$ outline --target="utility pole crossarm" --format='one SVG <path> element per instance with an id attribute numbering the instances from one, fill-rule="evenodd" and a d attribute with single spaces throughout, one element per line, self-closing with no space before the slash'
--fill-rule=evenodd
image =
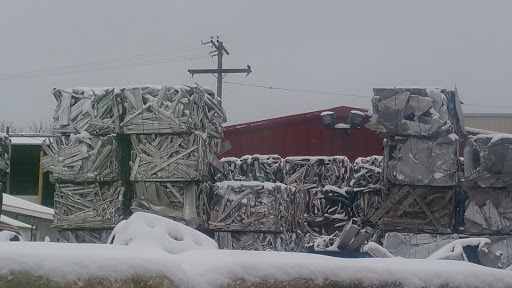
<path id="1" fill-rule="evenodd" d="M 196 74 L 212 74 L 223 73 L 221 74 L 228 73 L 244 73 L 248 75 L 248 74 L 252 73 L 250 66 L 248 68 L 238 69 L 189 69 L 188 71 L 192 76 Z"/>

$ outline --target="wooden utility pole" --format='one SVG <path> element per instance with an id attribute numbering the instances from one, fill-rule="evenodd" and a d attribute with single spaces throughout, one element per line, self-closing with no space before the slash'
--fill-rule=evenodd
<path id="1" fill-rule="evenodd" d="M 209 53 L 212 54 L 212 57 L 217 56 L 217 69 L 189 69 L 188 71 L 192 76 L 192 77 L 196 74 L 213 74 L 217 79 L 217 97 L 222 100 L 222 80 L 227 74 L 232 73 L 243 73 L 248 75 L 252 72 L 251 67 L 247 64 L 247 68 L 239 69 L 223 69 L 223 54 L 229 55 L 228 51 L 225 47 L 222 41 L 220 41 L 218 35 L 216 41 L 214 41 L 212 36 L 210 42 L 203 42 L 202 45 L 210 44 L 215 50 Z"/>

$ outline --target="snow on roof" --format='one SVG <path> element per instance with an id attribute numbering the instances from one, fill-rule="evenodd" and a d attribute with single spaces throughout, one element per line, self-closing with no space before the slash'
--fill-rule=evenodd
<path id="1" fill-rule="evenodd" d="M 358 114 L 364 116 L 365 114 L 363 112 L 355 110 L 352 110 L 351 113 Z"/>
<path id="2" fill-rule="evenodd" d="M 331 115 L 332 114 L 336 114 L 334 112 L 330 111 L 325 111 L 321 113 L 320 116 Z"/>
<path id="3" fill-rule="evenodd" d="M 0 215 L 0 222 L 8 225 L 13 226 L 20 228 L 32 228 L 32 226 L 22 222 L 8 217 L 4 215 Z"/>
<path id="4" fill-rule="evenodd" d="M 42 145 L 42 143 L 48 138 L 44 137 L 10 137 L 11 143 L 11 145 Z"/>
<path id="5" fill-rule="evenodd" d="M 2 209 L 6 211 L 33 216 L 35 217 L 47 219 L 53 219 L 54 211 L 53 209 L 24 200 L 11 195 L 5 194 L 4 192 L 3 197 L 3 202 Z"/>
<path id="6" fill-rule="evenodd" d="M 327 161 L 337 160 L 346 161 L 344 160 L 348 161 L 348 158 L 345 156 L 290 156 L 292 157 L 287 157 L 286 156 L 285 161 L 318 161 L 320 160 Z"/>
<path id="7" fill-rule="evenodd" d="M 377 259 L 346 259 L 303 253 L 215 250 L 196 250 L 173 255 L 154 250 L 118 245 L 54 243 L 34 242 L 7 242 L 0 245 L 0 254 L 3 258 L 0 262 L 0 275 L 8 275 L 12 271 L 33 273 L 52 280 L 69 282 L 94 278 L 121 279 L 134 275 L 166 276 L 176 283 L 178 287 L 225 287 L 238 279 L 249 281 L 309 279 L 313 281 L 336 281 L 352 283 L 358 281 L 360 286 L 382 283 L 387 284 L 397 282 L 396 286 L 413 288 L 420 287 L 512 287 L 512 274 L 508 271 L 489 268 L 465 262 L 432 260 L 414 260 L 399 258 Z"/>
<path id="8" fill-rule="evenodd" d="M 498 132 L 488 130 L 473 128 L 469 127 L 465 127 L 465 130 L 468 132 L 480 134 L 495 134 L 500 132 Z"/>

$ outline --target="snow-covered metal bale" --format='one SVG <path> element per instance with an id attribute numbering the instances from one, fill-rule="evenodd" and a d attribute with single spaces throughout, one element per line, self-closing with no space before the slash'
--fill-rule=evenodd
<path id="1" fill-rule="evenodd" d="M 249 181 L 269 182 L 276 183 L 282 183 L 284 179 L 283 177 L 282 162 L 282 158 L 277 155 L 247 155 L 240 158 L 239 170 L 241 175 L 246 175 Z"/>
<path id="2" fill-rule="evenodd" d="M 512 230 L 512 187 L 501 188 L 466 187 L 467 199 L 464 208 L 464 225 L 463 232 L 469 234 L 509 234 Z"/>
<path id="3" fill-rule="evenodd" d="M 211 186 L 207 183 L 173 182 L 137 182 L 134 184 L 135 190 L 135 197 L 132 210 L 151 213 L 168 218 L 194 228 L 199 227 L 207 227 L 211 201 Z"/>
<path id="4" fill-rule="evenodd" d="M 215 232 L 215 238 L 220 249 L 237 250 L 266 251 L 291 252 L 305 252 L 304 242 L 304 238 L 301 232 L 266 233 L 252 232 Z"/>
<path id="5" fill-rule="evenodd" d="M 96 88 L 53 89 L 52 93 L 57 101 L 57 105 L 54 116 L 54 132 L 59 133 L 74 133 L 87 132 L 93 135 L 105 135 L 114 133 L 141 134 L 157 133 L 170 134 L 190 133 L 194 131 L 199 131 L 207 134 L 212 137 L 219 138 L 223 136 L 222 124 L 226 121 L 225 114 L 219 100 L 211 90 L 196 86 L 159 86 L 143 85 L 143 86 Z"/>
<path id="6" fill-rule="evenodd" d="M 240 159 L 235 157 L 227 157 L 220 159 L 221 164 L 222 162 L 222 170 L 218 176 L 217 177 L 217 181 L 221 182 L 224 181 L 248 181 L 247 177 L 242 175 L 241 174 L 239 169 L 240 163 Z"/>
<path id="7" fill-rule="evenodd" d="M 447 186 L 454 186 L 458 184 L 458 137 L 454 134 L 450 134 L 439 138 L 398 137 L 387 138 L 384 147 L 384 170 L 386 179 L 394 184 L 403 185 Z"/>
<path id="8" fill-rule="evenodd" d="M 116 88 L 75 88 L 73 89 L 54 89 L 52 93 L 56 100 L 57 104 L 54 115 L 54 120 L 53 124 L 54 132 L 67 134 L 74 133 L 87 132 L 94 135 L 106 135 L 120 132 L 119 123 L 119 118 L 122 108 L 119 103 L 114 102 L 114 96 L 116 92 Z"/>
<path id="9" fill-rule="evenodd" d="M 295 206 L 296 200 L 294 188 L 286 185 L 266 182 L 248 182 L 227 181 L 214 184 L 214 192 L 210 215 L 209 228 L 218 231 L 272 232 L 282 232 L 290 230 L 294 227 L 295 215 Z"/>
<path id="10" fill-rule="evenodd" d="M 131 163 L 130 161 L 131 171 L 130 180 L 135 181 L 162 181 L 166 182 L 173 181 L 179 182 L 186 181 L 207 181 L 216 175 L 210 175 L 209 168 L 216 156 L 220 143 L 220 139 L 206 137 L 204 134 L 194 133 L 192 134 L 168 135 L 155 134 L 143 135 L 130 135 L 132 147 Z"/>
<path id="11" fill-rule="evenodd" d="M 383 191 L 381 207 L 370 217 L 370 221 L 375 223 L 380 222 L 383 230 L 389 231 L 398 230 L 402 232 L 413 233 L 451 233 L 453 228 L 454 218 L 453 216 L 454 198 L 458 188 L 452 187 L 409 186 L 395 186 Z"/>
<path id="12" fill-rule="evenodd" d="M 360 157 L 355 160 L 352 166 L 352 176 L 350 182 L 350 187 L 359 188 L 365 188 L 376 185 L 381 185 L 382 178 L 383 172 L 383 156 L 371 156 L 369 157 Z"/>
<path id="13" fill-rule="evenodd" d="M 467 186 L 496 187 L 507 187 L 512 185 L 512 135 L 508 134 L 480 134 L 480 135 L 468 137 L 464 151 L 464 173 L 463 184 Z"/>
<path id="14" fill-rule="evenodd" d="M 430 136 L 446 133 L 457 133 L 463 130 L 463 117 L 457 92 L 444 89 L 434 88 L 375 88 L 372 101 L 373 107 L 373 115 L 370 122 L 365 127 L 375 131 L 384 136 Z"/>
<path id="15" fill-rule="evenodd" d="M 316 157 L 304 156 L 302 157 L 291 157 L 285 158 L 283 162 L 284 178 L 286 184 L 294 186 L 305 185 L 313 187 L 316 187 L 328 185 L 340 188 L 345 187 L 348 183 L 350 175 L 350 162 L 346 156 Z"/>
<path id="16" fill-rule="evenodd" d="M 126 114 L 120 124 L 122 131 L 127 134 L 137 134 L 162 133 L 166 134 L 189 133 L 195 131 L 199 131 L 207 134 L 213 137 L 220 138 L 224 135 L 222 125 L 226 120 L 225 114 L 220 101 L 211 90 L 203 88 L 199 86 L 139 86 L 135 87 L 120 88 L 116 96 L 116 100 L 122 102 L 126 109 Z"/>
<path id="17" fill-rule="evenodd" d="M 106 182 L 103 183 L 56 184 L 55 187 L 54 201 L 55 207 L 54 225 L 59 228 L 66 229 L 92 229 L 113 228 L 121 219 L 121 205 L 123 197 L 124 189 L 120 182 Z"/>
<path id="18" fill-rule="evenodd" d="M 246 155 L 239 159 L 231 157 L 221 159 L 223 166 L 223 171 L 219 178 L 222 181 L 255 181 L 262 182 L 281 183 L 284 181 L 282 165 L 282 158 L 277 155 Z"/>
<path id="19" fill-rule="evenodd" d="M 108 181 L 114 181 L 118 179 L 118 149 L 115 135 L 99 136 L 91 136 L 85 132 L 77 135 L 73 134 L 69 136 L 61 136 L 50 139 L 49 145 L 42 145 L 45 152 L 40 164 L 43 171 L 50 172 L 50 179 L 54 182 L 86 182 L 97 181 L 101 182 Z"/>

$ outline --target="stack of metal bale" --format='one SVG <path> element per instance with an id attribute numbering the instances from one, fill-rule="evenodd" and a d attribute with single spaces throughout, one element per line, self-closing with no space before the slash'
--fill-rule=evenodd
<path id="1" fill-rule="evenodd" d="M 249 250 L 302 251 L 303 247 L 303 211 L 305 195 L 293 187 L 282 184 L 283 180 L 282 158 L 277 155 L 257 155 L 247 155 L 240 158 L 224 158 L 220 160 L 223 166 L 223 172 L 216 178 L 220 181 L 214 186 L 214 194 L 211 206 L 209 228 L 215 231 L 215 237 L 221 249 Z"/>
<path id="2" fill-rule="evenodd" d="M 291 252 L 302 252 L 304 247 L 303 236 L 304 195 L 292 187 L 281 183 L 277 183 L 250 181 L 223 181 L 215 184 L 213 198 L 209 212 L 210 217 L 209 228 L 215 231 L 215 239 L 221 249 L 248 250 L 254 250 L 263 251 L 267 250 Z"/>
<path id="3" fill-rule="evenodd" d="M 334 156 L 330 157 L 289 157 L 284 160 L 283 168 L 285 177 L 285 183 L 294 186 L 299 190 L 306 194 L 305 221 L 306 226 L 305 247 L 311 251 L 318 251 L 358 250 L 370 235 L 369 230 L 361 229 L 354 210 L 354 206 L 357 196 L 349 186 L 350 182 L 351 166 L 349 160 L 343 156 Z"/>
<path id="4" fill-rule="evenodd" d="M 207 216 L 201 214 L 209 189 L 208 183 L 217 173 L 212 171 L 214 166 L 221 167 L 216 162 L 225 115 L 219 100 L 212 91 L 198 86 L 148 86 L 117 88 L 86 88 L 63 90 L 55 89 L 53 93 L 58 102 L 54 120 L 54 130 L 62 135 L 51 143 L 41 164 L 44 170 L 51 172 L 51 179 L 56 183 L 55 206 L 56 213 L 55 224 L 58 228 L 80 230 L 109 229 L 130 214 L 130 210 L 145 211 L 171 218 L 194 227 L 207 225 Z M 67 241 L 76 241 L 67 236 Z"/>
<path id="5" fill-rule="evenodd" d="M 467 139 L 466 145 L 464 151 L 464 174 L 462 185 L 465 192 L 464 205 L 461 212 L 464 223 L 460 225 L 465 234 L 509 235 L 512 231 L 512 135 L 506 134 L 494 134 L 482 135 L 472 136 Z"/>
<path id="6" fill-rule="evenodd" d="M 202 206 L 207 205 L 210 188 L 207 182 L 215 176 L 211 171 L 216 159 L 222 135 L 222 127 L 225 117 L 220 101 L 211 90 L 200 87 L 181 86 L 169 87 L 144 86 L 121 89 L 116 99 L 122 102 L 126 112 L 120 123 L 120 128 L 125 135 L 129 135 L 131 151 L 129 162 L 130 171 L 129 180 L 133 183 L 135 192 L 132 210 L 149 212 L 175 220 L 195 228 L 207 226 L 207 215 L 202 214 Z"/>
<path id="7" fill-rule="evenodd" d="M 45 149 L 45 155 L 41 161 L 42 170 L 50 172 L 50 178 L 55 184 L 54 204 L 55 208 L 54 225 L 63 231 L 62 235 L 63 241 L 74 242 L 103 242 L 108 235 L 105 231 L 112 229 L 122 218 L 122 203 L 124 188 L 120 180 L 118 159 L 119 151 L 116 134 L 119 121 L 118 113 L 119 109 L 114 100 L 115 88 L 101 89 L 77 88 L 64 90 L 54 89 L 53 95 L 57 101 L 57 106 L 54 117 L 54 131 L 61 135 L 50 140 L 50 144 L 41 146 Z"/>
<path id="8" fill-rule="evenodd" d="M 386 188 L 383 193 L 380 208 L 369 218 L 373 222 L 379 222 L 384 230 L 399 230 L 403 232 L 436 233 L 451 233 L 454 222 L 453 212 L 454 200 L 458 191 L 458 137 L 464 126 L 457 92 L 444 89 L 410 88 L 374 88 L 373 107 L 373 116 L 367 127 L 378 132 L 384 138 L 384 176 Z"/>

